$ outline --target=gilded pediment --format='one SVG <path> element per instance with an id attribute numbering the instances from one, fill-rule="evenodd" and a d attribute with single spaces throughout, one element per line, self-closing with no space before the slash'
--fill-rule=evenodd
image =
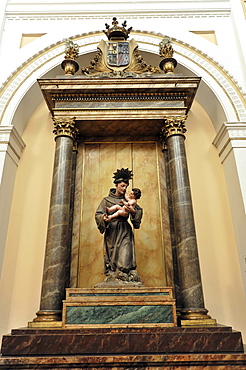
<path id="1" fill-rule="evenodd" d="M 81 69 L 82 74 L 86 75 L 102 77 L 105 76 L 110 77 L 122 77 L 137 74 L 137 75 L 142 74 L 163 73 L 159 67 L 153 67 L 145 62 L 142 57 L 138 49 L 138 46 L 134 39 L 129 40 L 131 41 L 119 41 L 107 42 L 103 40 L 99 44 L 97 52 L 91 62 L 89 66 Z"/>
<path id="2" fill-rule="evenodd" d="M 172 73 L 177 64 L 176 60 L 172 57 L 173 53 L 173 49 L 168 37 L 162 40 L 159 45 L 160 49 L 160 55 L 163 59 L 158 67 L 154 67 L 146 63 L 140 53 L 137 42 L 133 39 L 127 41 L 132 28 L 126 28 L 126 21 L 123 22 L 121 27 L 118 23 L 117 19 L 114 16 L 111 28 L 107 23 L 104 32 L 108 38 L 108 42 L 102 39 L 97 48 L 97 51 L 93 58 L 90 62 L 89 66 L 81 68 L 81 74 L 94 78 L 127 77 L 149 77 L 154 74 Z M 78 54 L 78 46 L 68 39 L 66 46 L 65 53 L 65 59 L 62 63 L 62 67 L 64 70 L 66 75 L 72 75 L 77 72 L 79 68 L 78 64 L 75 60 Z"/>

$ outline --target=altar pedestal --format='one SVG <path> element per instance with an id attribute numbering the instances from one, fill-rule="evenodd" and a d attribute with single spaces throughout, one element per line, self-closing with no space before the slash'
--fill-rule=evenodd
<path id="1" fill-rule="evenodd" d="M 177 326 L 175 300 L 172 294 L 172 288 L 154 288 L 132 287 L 127 286 L 122 288 L 74 289 L 66 289 L 66 299 L 63 303 L 63 328 L 94 328 L 98 327 L 103 328 L 107 327 L 116 328 L 129 327 L 127 328 L 139 327 L 143 328 L 155 325 L 162 327 Z"/>
<path id="2" fill-rule="evenodd" d="M 67 289 L 66 299 L 63 303 L 63 328 L 25 328 L 12 330 L 11 334 L 3 336 L 0 363 L 0 369 L 81 369 L 85 368 L 112 369 L 147 368 L 188 369 L 246 369 L 246 357 L 243 353 L 241 333 L 233 330 L 229 327 L 217 325 L 178 327 L 176 323 L 176 310 L 171 288 L 127 288 L 95 289 Z"/>

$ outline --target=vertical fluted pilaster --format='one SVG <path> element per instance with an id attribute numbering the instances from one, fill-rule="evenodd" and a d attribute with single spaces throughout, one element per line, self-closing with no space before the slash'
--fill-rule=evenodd
<path id="1" fill-rule="evenodd" d="M 54 132 L 56 136 L 56 145 L 54 165 L 50 206 L 44 266 L 40 307 L 40 311 L 37 312 L 37 317 L 34 321 L 56 321 L 61 319 L 62 300 L 65 298 L 65 288 L 67 279 L 70 248 L 69 249 L 70 226 L 71 192 L 73 155 L 73 145 L 76 131 L 74 119 L 68 118 L 54 118 Z"/>
<path id="2" fill-rule="evenodd" d="M 168 170 L 170 182 L 173 221 L 176 243 L 176 250 L 178 269 L 178 277 L 180 289 L 182 308 L 180 309 L 181 315 L 181 319 L 187 319 L 206 320 L 210 319 L 204 306 L 204 302 L 201 278 L 196 235 L 195 228 L 191 195 L 186 155 L 184 142 L 185 138 L 184 133 L 186 132 L 185 123 L 186 117 L 170 117 L 165 120 L 165 125 L 162 131 L 165 137 L 168 150 Z"/>

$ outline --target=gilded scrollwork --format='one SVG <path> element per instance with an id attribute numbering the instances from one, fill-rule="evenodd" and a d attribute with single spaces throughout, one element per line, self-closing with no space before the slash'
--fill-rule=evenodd
<path id="1" fill-rule="evenodd" d="M 132 74 L 133 75 L 152 74 L 158 74 L 163 72 L 159 67 L 153 67 L 145 62 L 138 49 L 137 46 L 133 51 L 131 62 L 125 69 L 121 70 L 117 70 L 117 68 L 109 68 L 105 63 L 102 50 L 98 47 L 97 52 L 92 61 L 91 61 L 89 66 L 81 69 L 82 74 L 93 76 L 102 77 L 127 77 Z M 102 43 L 99 45 L 103 45 Z"/>
<path id="2" fill-rule="evenodd" d="M 90 61 L 90 65 L 84 68 L 81 68 L 81 70 L 82 74 L 89 75 L 91 76 L 96 75 L 99 73 L 112 73 L 113 71 L 112 69 L 108 68 L 105 64 L 103 60 L 103 54 L 100 48 L 97 48 L 97 52 L 92 60 Z"/>
<path id="3" fill-rule="evenodd" d="M 139 51 L 138 47 L 136 47 L 133 52 L 133 56 L 131 64 L 123 71 L 126 72 L 132 72 L 138 74 L 142 74 L 147 72 L 154 73 L 162 73 L 161 69 L 158 67 L 153 67 L 145 62 Z"/>

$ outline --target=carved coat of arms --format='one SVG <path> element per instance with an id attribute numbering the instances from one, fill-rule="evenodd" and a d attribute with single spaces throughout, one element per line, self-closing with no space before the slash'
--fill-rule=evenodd
<path id="1" fill-rule="evenodd" d="M 116 41 L 114 42 L 107 42 L 107 62 L 109 66 L 115 66 L 119 67 L 122 66 L 126 66 L 130 63 L 129 42 L 127 41 Z"/>

